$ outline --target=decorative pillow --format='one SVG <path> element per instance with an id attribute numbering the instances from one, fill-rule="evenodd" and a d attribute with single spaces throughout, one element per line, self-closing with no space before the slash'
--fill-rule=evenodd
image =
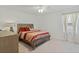
<path id="1" fill-rule="evenodd" d="M 29 31 L 31 30 L 27 27 L 20 27 L 19 32 L 22 32 Z"/>

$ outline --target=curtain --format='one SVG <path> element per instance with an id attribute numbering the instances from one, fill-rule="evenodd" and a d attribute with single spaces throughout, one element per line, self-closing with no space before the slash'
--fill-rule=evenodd
<path id="1" fill-rule="evenodd" d="M 72 15 L 72 20 L 73 22 L 72 25 L 73 23 L 74 33 L 76 33 L 76 27 L 77 23 L 78 15 L 79 14 L 75 13 L 73 14 Z"/>
<path id="2" fill-rule="evenodd" d="M 66 23 L 67 19 L 67 15 L 64 15 L 64 19 L 63 23 L 64 21 L 63 25 L 64 23 L 63 27 L 65 27 L 63 29 L 65 40 L 67 40 L 67 29 L 66 31 L 67 28 Z"/>

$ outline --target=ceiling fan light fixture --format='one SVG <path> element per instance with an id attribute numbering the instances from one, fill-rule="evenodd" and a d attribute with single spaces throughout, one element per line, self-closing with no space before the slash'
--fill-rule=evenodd
<path id="1" fill-rule="evenodd" d="M 42 9 L 38 9 L 39 14 L 40 13 L 43 13 L 45 11 Z"/>

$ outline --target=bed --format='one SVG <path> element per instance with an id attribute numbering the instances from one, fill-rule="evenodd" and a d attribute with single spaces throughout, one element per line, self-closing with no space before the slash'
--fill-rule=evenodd
<path id="1" fill-rule="evenodd" d="M 24 42 L 29 45 L 34 49 L 40 45 L 44 43 L 45 43 L 45 42 L 50 40 L 50 37 L 49 32 L 36 29 L 35 30 L 33 24 L 17 24 L 17 29 L 19 37 L 19 41 L 20 40 Z M 27 31 L 23 29 L 27 28 L 31 29 Z M 20 31 L 21 28 L 22 31 Z"/>

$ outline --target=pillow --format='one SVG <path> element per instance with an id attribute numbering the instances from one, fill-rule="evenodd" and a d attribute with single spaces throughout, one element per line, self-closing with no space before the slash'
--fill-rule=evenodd
<path id="1" fill-rule="evenodd" d="M 39 29 L 30 29 L 30 31 L 42 31 Z"/>
<path id="2" fill-rule="evenodd" d="M 30 31 L 31 30 L 27 27 L 20 27 L 19 29 L 19 33 L 20 32 Z"/>

